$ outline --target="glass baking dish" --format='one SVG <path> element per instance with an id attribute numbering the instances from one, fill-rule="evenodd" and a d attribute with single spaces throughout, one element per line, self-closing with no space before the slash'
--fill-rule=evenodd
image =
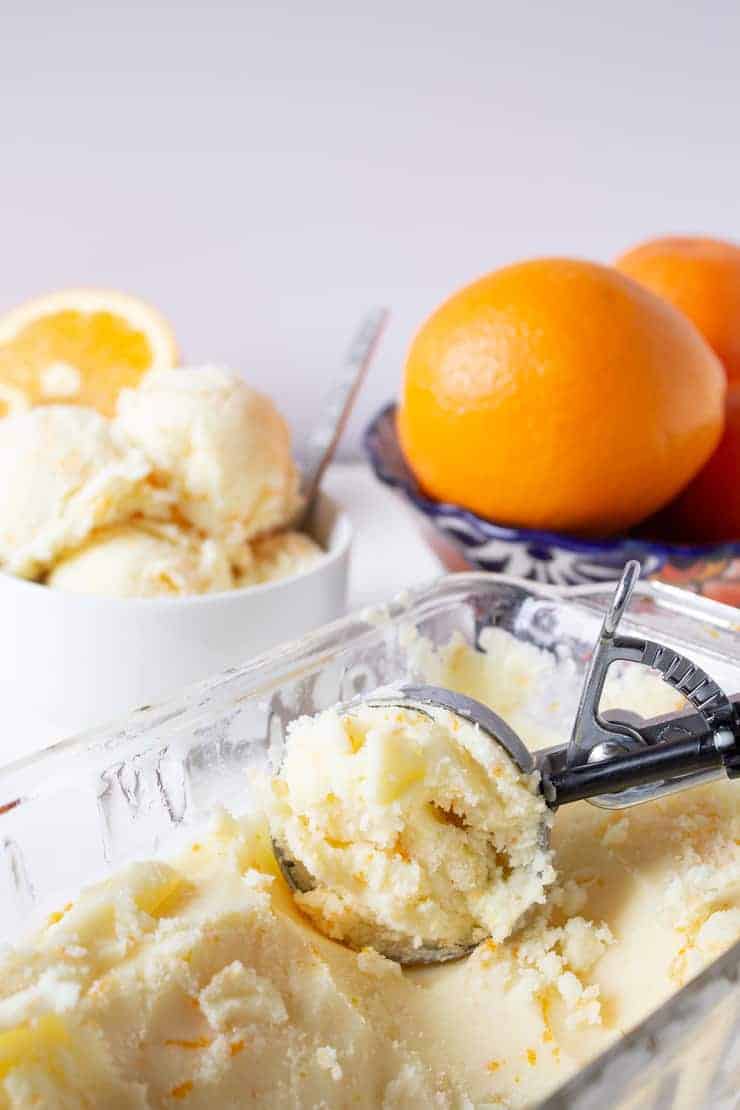
<path id="1" fill-rule="evenodd" d="M 279 759 L 285 728 L 291 719 L 413 674 L 411 626 L 435 644 L 445 643 L 457 631 L 474 645 L 482 628 L 494 624 L 574 662 L 573 682 L 583 673 L 609 594 L 608 587 L 555 588 L 490 574 L 452 575 L 425 589 L 405 594 L 381 609 L 353 616 L 195 687 L 170 703 L 137 711 L 124 722 L 74 738 L 0 770 L 0 941 L 11 942 L 34 926 L 34 921 L 87 884 L 130 860 L 171 853 L 220 805 L 241 813 L 252 807 L 246 769 L 265 767 Z M 740 942 L 617 1044 L 540 1105 L 550 1108 L 684 1108 L 737 1106 L 740 1087 L 740 986 Z M 688 654 L 732 694 L 740 690 L 740 640 L 736 611 L 664 585 L 649 583 L 636 594 L 623 630 L 662 641 Z"/>

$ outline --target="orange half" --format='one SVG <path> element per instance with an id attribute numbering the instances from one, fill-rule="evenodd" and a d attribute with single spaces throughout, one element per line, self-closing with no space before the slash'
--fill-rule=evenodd
<path id="1" fill-rule="evenodd" d="M 117 396 L 122 388 L 135 386 L 148 370 L 173 367 L 178 361 L 177 345 L 170 326 L 157 310 L 138 298 L 112 291 L 92 289 L 70 289 L 28 301 L 0 317 L 0 416 L 40 404 L 67 403 L 89 406 L 108 416 L 114 414 Z"/>

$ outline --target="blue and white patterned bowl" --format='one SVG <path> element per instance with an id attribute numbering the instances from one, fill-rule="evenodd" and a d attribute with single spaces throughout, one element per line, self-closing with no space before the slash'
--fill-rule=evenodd
<path id="1" fill-rule="evenodd" d="M 405 497 L 432 526 L 436 535 L 431 541 L 449 569 L 460 569 L 465 565 L 555 584 L 578 584 L 608 581 L 618 577 L 627 559 L 638 559 L 645 576 L 658 574 L 670 581 L 700 589 L 703 578 L 721 578 L 733 560 L 740 558 L 740 542 L 704 545 L 658 543 L 627 535 L 615 538 L 589 540 L 558 533 L 514 528 L 498 525 L 456 505 L 436 501 L 423 494 L 401 451 L 396 428 L 396 404 L 389 404 L 380 411 L 366 429 L 364 443 L 372 468 L 379 479 Z"/>

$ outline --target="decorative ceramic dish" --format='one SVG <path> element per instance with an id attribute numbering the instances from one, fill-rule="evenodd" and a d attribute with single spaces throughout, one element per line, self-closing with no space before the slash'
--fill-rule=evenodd
<path id="1" fill-rule="evenodd" d="M 585 539 L 559 533 L 514 528 L 496 524 L 454 504 L 435 501 L 422 492 L 403 455 L 397 435 L 395 404 L 389 404 L 376 415 L 365 432 L 365 447 L 376 476 L 404 497 L 422 516 L 429 541 L 449 570 L 472 568 L 505 573 L 552 584 L 581 584 L 608 581 L 618 577 L 627 559 L 638 559 L 644 576 L 657 576 L 731 603 L 740 601 L 737 579 L 740 541 L 706 545 L 660 543 L 629 535 L 599 539 Z"/>

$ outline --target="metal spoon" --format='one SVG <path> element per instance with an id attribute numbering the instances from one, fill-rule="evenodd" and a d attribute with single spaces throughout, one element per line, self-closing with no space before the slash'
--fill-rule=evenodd
<path id="1" fill-rule="evenodd" d="M 368 314 L 355 335 L 341 369 L 321 403 L 321 416 L 311 432 L 303 452 L 301 490 L 303 505 L 292 524 L 298 530 L 305 530 L 311 520 L 318 496 L 323 475 L 335 452 L 357 396 L 390 314 L 387 308 L 377 308 Z"/>
<path id="2" fill-rule="evenodd" d="M 505 721 L 481 702 L 450 690 L 431 686 L 405 686 L 390 695 L 363 699 L 366 704 L 419 710 L 442 708 L 479 727 L 500 746 L 524 774 L 539 771 L 541 792 L 551 810 L 582 798 L 604 809 L 626 808 L 724 776 L 740 778 L 740 695 L 731 700 L 700 667 L 679 653 L 653 641 L 619 636 L 617 630 L 639 576 L 639 563 L 628 562 L 607 611 L 587 673 L 569 743 L 531 753 Z M 617 710 L 601 715 L 599 705 L 608 668 L 619 659 L 637 662 L 658 671 L 662 679 L 684 696 L 695 712 L 678 712 L 645 721 L 635 714 Z M 477 946 L 472 943 L 450 947 L 428 944 L 414 951 L 383 951 L 403 964 L 437 963 L 461 957 Z M 314 885 L 312 876 L 298 862 L 288 859 L 275 844 L 276 857 L 291 888 L 306 892 Z M 540 832 L 543 843 L 547 844 L 548 828 L 543 824 Z"/>

